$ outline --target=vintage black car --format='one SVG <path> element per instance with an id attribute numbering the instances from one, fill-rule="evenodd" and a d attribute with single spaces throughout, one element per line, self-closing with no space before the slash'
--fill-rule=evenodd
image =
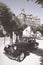
<path id="1" fill-rule="evenodd" d="M 37 48 L 38 44 L 34 38 L 27 38 L 23 37 L 19 39 L 15 44 L 9 45 L 7 46 L 9 47 L 5 47 L 4 50 L 6 55 L 11 59 L 16 60 L 20 62 L 23 60 L 24 60 L 24 59 L 28 54 L 29 56 L 29 53 L 33 50 Z"/>

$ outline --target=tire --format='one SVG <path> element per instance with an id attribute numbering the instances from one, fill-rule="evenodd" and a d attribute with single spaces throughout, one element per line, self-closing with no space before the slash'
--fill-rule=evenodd
<path id="1" fill-rule="evenodd" d="M 35 49 L 39 48 L 38 47 L 38 43 L 35 43 Z"/>
<path id="2" fill-rule="evenodd" d="M 23 61 L 25 57 L 25 53 L 22 52 L 19 57 L 19 62 Z"/>

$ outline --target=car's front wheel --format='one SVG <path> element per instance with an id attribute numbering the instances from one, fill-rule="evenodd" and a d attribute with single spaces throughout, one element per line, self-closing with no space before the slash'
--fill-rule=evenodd
<path id="1" fill-rule="evenodd" d="M 24 61 L 25 55 L 26 54 L 22 52 L 19 57 L 19 61 L 20 63 L 23 59 Z"/>
<path id="2" fill-rule="evenodd" d="M 35 45 L 35 49 L 37 49 L 39 44 L 36 42 Z"/>

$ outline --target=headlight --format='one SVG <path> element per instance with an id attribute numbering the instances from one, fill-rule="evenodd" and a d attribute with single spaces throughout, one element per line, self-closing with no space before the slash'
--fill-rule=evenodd
<path id="1" fill-rule="evenodd" d="M 14 50 L 18 49 L 17 48 L 17 46 L 14 46 Z"/>
<path id="2" fill-rule="evenodd" d="M 6 45 L 6 48 L 8 48 L 8 45 Z"/>

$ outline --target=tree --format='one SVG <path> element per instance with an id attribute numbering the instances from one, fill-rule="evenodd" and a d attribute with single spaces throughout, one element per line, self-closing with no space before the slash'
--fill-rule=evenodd
<path id="1" fill-rule="evenodd" d="M 0 19 L 1 23 L 6 31 L 9 31 L 10 27 L 11 29 L 11 24 L 9 27 L 9 25 L 11 22 L 12 16 L 12 12 L 11 14 L 10 8 L 8 8 L 5 4 L 1 3 L 0 4 Z"/>
<path id="2" fill-rule="evenodd" d="M 25 24 L 21 25 L 23 24 L 21 24 L 19 19 L 13 14 L 13 25 L 14 26 L 16 27 L 13 27 L 14 32 L 15 34 L 21 36 L 22 35 L 22 31 L 28 26 Z M 14 21 L 15 21 L 15 22 L 14 22 Z M 15 25 L 14 24 L 15 23 Z"/>
<path id="3" fill-rule="evenodd" d="M 18 32 L 19 36 L 23 36 L 22 35 L 23 30 L 28 26 L 25 24 L 24 24 L 20 26 L 18 30 Z"/>
<path id="4" fill-rule="evenodd" d="M 5 4 L 2 3 L 0 3 L 0 21 L 1 21 L 1 25 L 3 25 L 5 31 L 10 34 L 11 42 L 12 43 L 12 31 L 14 31 L 16 33 L 18 28 L 19 28 L 20 24 L 17 18 L 14 14 L 12 14 L 12 12 L 11 12 L 10 8 L 8 8 Z M 15 31 L 16 31 L 16 32 Z"/>
<path id="5" fill-rule="evenodd" d="M 38 30 L 42 35 L 43 37 L 43 24 L 34 28 L 32 28 L 32 29 L 35 34 Z"/>
<path id="6" fill-rule="evenodd" d="M 11 33 L 10 30 L 11 32 L 12 28 L 11 24 L 12 14 L 10 8 L 6 7 L 8 6 L 3 3 L 0 3 L 0 17 L 1 25 L 3 25 L 4 29 L 6 30 L 4 31 L 10 32 L 10 35 Z M 9 26 L 9 24 L 10 24 L 10 25 Z"/>
<path id="7" fill-rule="evenodd" d="M 40 29 L 42 36 L 43 34 L 43 25 L 42 23 L 41 29 L 41 31 Z"/>
<path id="8" fill-rule="evenodd" d="M 12 31 L 13 33 L 13 30 L 16 35 L 20 35 L 23 30 L 26 26 L 27 25 L 24 25 L 22 26 L 19 20 L 15 15 L 15 14 L 12 13 L 10 9 L 11 8 L 8 8 L 5 4 L 1 3 L 0 4 L 0 17 L 1 25 L 3 25 L 5 31 L 9 34 L 10 34 L 11 44 L 12 42 Z"/>

